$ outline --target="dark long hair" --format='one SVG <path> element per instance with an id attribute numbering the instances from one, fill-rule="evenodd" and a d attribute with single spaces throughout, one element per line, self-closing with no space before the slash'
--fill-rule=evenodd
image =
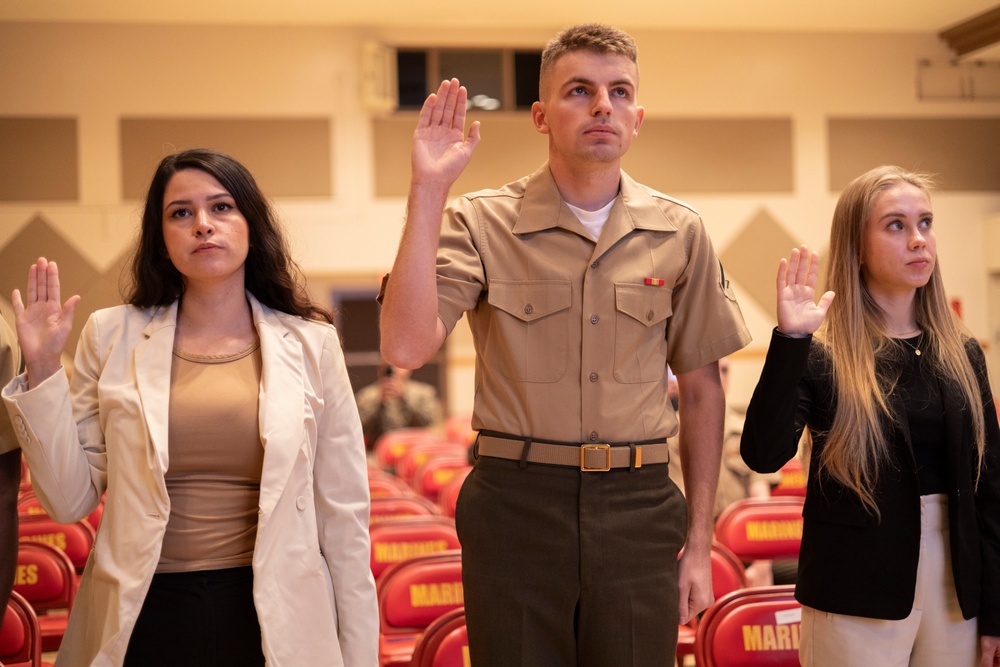
<path id="1" fill-rule="evenodd" d="M 245 287 L 257 300 L 271 308 L 308 319 L 333 323 L 333 317 L 328 311 L 312 301 L 300 281 L 301 272 L 290 256 L 287 244 L 272 207 L 247 169 L 239 162 L 226 154 L 208 149 L 193 149 L 166 156 L 156 169 L 147 194 L 140 230 L 131 265 L 131 283 L 122 291 L 125 302 L 138 307 L 169 305 L 181 297 L 184 291 L 183 278 L 167 255 L 163 233 L 163 204 L 165 190 L 172 176 L 180 170 L 195 169 L 213 175 L 234 199 L 236 206 L 247 221 L 249 233 L 249 248 L 245 266 Z"/>

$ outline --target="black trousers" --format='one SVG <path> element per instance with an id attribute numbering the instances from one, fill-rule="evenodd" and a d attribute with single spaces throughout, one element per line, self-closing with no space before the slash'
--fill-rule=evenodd
<path id="1" fill-rule="evenodd" d="M 522 468 L 518 462 L 481 456 L 464 484 L 457 503 L 456 520 L 463 553 L 463 583 L 471 662 L 478 667 L 659 667 L 674 664 L 678 623 L 677 556 L 687 534 L 687 507 L 681 492 L 670 480 L 666 464 L 598 473 L 582 473 L 574 468 L 529 464 Z"/>
<path id="2" fill-rule="evenodd" d="M 218 667 L 222 666 L 245 667 L 265 666 L 260 630 L 252 594 L 253 576 L 252 567 L 192 572 L 155 574 L 130 639 L 123 667 Z"/>

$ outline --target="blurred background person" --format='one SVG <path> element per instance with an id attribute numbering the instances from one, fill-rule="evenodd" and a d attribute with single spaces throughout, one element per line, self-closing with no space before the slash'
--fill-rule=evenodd
<path id="1" fill-rule="evenodd" d="M 383 363 L 379 368 L 377 381 L 359 390 L 356 395 L 356 399 L 366 444 L 369 449 L 373 447 L 378 438 L 387 431 L 396 429 L 433 426 L 439 424 L 442 418 L 442 407 L 436 388 L 429 384 L 411 379 L 411 371 Z"/>

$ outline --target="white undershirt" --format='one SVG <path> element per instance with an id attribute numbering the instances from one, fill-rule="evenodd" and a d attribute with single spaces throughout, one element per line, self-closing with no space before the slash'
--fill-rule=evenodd
<path id="1" fill-rule="evenodd" d="M 616 198 L 613 198 L 610 202 L 601 208 L 595 211 L 589 211 L 579 208 L 567 203 L 567 205 L 574 213 L 596 242 L 609 216 L 612 207 Z"/>

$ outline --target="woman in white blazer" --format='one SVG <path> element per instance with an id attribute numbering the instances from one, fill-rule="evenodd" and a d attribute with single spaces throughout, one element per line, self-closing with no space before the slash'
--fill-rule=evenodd
<path id="1" fill-rule="evenodd" d="M 25 299 L 15 290 L 13 301 L 26 370 L 2 391 L 43 507 L 59 522 L 73 522 L 87 516 L 106 494 L 104 514 L 57 660 L 59 667 L 91 665 L 336 665 L 377 666 L 378 611 L 369 560 L 367 468 L 362 433 L 339 340 L 328 313 L 311 302 L 299 284 L 274 215 L 251 175 L 236 160 L 214 151 L 191 150 L 164 158 L 150 185 L 126 305 L 93 313 L 81 335 L 71 382 L 59 363 L 79 297 L 61 303 L 57 267 L 43 258 L 30 268 Z"/>

